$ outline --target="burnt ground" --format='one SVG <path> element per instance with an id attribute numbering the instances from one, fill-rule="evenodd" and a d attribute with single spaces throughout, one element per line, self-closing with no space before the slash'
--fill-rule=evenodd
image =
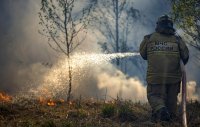
<path id="1" fill-rule="evenodd" d="M 148 104 L 143 104 L 139 102 L 138 103 L 134 103 L 130 101 L 119 101 L 115 100 L 107 102 L 101 101 L 95 101 L 90 99 L 88 100 L 74 100 L 69 103 L 63 102 L 54 102 L 57 104 L 53 106 L 48 106 L 47 104 L 41 103 L 37 100 L 21 99 L 20 101 L 10 102 L 0 102 L 0 127 L 120 127 L 169 127 L 180 127 L 181 123 L 179 119 L 173 122 L 167 123 L 150 123 L 150 115 L 151 110 Z M 200 126 L 200 103 L 196 102 L 191 102 L 187 104 L 187 109 L 188 123 L 189 127 L 196 127 Z"/>

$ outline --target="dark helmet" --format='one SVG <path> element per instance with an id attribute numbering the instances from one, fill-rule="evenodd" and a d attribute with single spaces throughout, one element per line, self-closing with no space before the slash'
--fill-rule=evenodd
<path id="1" fill-rule="evenodd" d="M 168 15 L 164 15 L 160 17 L 159 16 L 157 23 L 158 24 L 164 26 L 162 27 L 171 28 L 173 29 L 173 24 L 172 17 L 171 19 Z"/>
<path id="2" fill-rule="evenodd" d="M 172 18 L 171 19 L 168 15 L 164 15 L 158 18 L 156 31 L 161 32 L 159 33 L 173 34 L 174 34 L 175 30 L 173 27 L 173 23 Z"/>

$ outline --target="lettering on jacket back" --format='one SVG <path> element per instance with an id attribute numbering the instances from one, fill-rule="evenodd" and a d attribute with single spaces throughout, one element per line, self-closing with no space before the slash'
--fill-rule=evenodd
<path id="1" fill-rule="evenodd" d="M 153 51 L 169 51 L 167 52 L 171 51 L 169 52 L 174 52 L 178 51 L 178 47 L 176 43 L 168 42 L 153 42 L 151 43 L 150 43 L 148 47 L 148 51 L 152 52 Z"/>

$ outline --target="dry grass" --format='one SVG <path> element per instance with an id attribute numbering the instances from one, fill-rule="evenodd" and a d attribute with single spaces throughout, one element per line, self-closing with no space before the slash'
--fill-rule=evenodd
<path id="1" fill-rule="evenodd" d="M 117 127 L 121 126 L 126 127 L 160 127 L 164 126 L 177 127 L 181 126 L 179 122 L 177 121 L 173 123 L 150 123 L 150 108 L 148 104 L 136 103 L 129 101 L 122 101 L 116 100 L 108 102 L 100 101 L 88 100 L 74 101 L 69 104 L 65 103 L 59 103 L 55 106 L 50 106 L 39 103 L 37 100 L 28 100 L 24 99 L 18 102 L 21 103 L 11 103 L 13 102 L 7 103 L 4 102 L 0 103 L 0 126 L 3 127 Z M 200 104 L 197 102 L 193 102 L 188 104 L 188 116 L 189 126 L 200 126 Z"/>

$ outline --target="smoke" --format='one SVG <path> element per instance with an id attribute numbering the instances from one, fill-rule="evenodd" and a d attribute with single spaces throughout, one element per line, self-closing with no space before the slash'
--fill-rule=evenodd
<path id="1" fill-rule="evenodd" d="M 110 64 L 109 61 L 113 59 L 127 57 L 133 57 L 139 53 L 128 53 L 120 54 L 122 53 L 108 54 L 99 54 L 84 53 L 86 54 L 80 53 L 76 53 L 78 54 L 74 54 L 71 58 L 72 72 L 73 79 L 72 84 L 73 82 L 73 89 L 74 93 L 73 96 L 77 96 L 82 95 L 89 97 L 95 96 L 98 95 L 100 99 L 102 96 L 100 92 L 102 88 L 102 85 L 101 80 L 105 78 L 109 78 L 101 74 L 110 73 L 112 75 L 116 73 L 120 72 Z M 37 80 L 39 81 L 34 81 L 34 83 L 39 84 L 41 85 L 38 85 L 40 86 L 34 85 L 38 87 L 32 87 L 29 92 L 36 96 L 43 96 L 44 92 L 42 91 L 48 91 L 48 95 L 56 98 L 57 97 L 62 97 L 62 98 L 66 97 L 68 86 L 68 62 L 66 57 L 64 57 L 58 61 L 52 68 L 48 69 L 43 69 L 40 71 L 42 79 Z M 137 98 L 143 95 L 142 89 L 142 85 L 139 81 L 139 80 L 130 79 L 126 82 L 125 76 L 123 76 L 123 72 L 119 73 L 118 77 L 115 77 L 115 82 L 120 81 L 121 83 L 122 86 L 126 85 L 127 86 L 123 88 L 126 92 L 128 89 L 129 85 L 136 90 L 135 93 L 130 96 L 134 95 L 136 99 Z M 106 83 L 104 85 L 109 88 L 112 87 L 110 84 Z M 36 69 L 42 67 L 39 65 L 33 67 L 33 69 Z M 124 97 L 131 99 L 131 97 L 127 94 Z M 114 95 L 117 89 L 113 91 L 111 91 Z M 138 88 L 136 87 L 140 87 L 141 90 L 137 90 Z M 123 82 L 119 80 L 125 80 Z M 134 87 L 131 86 L 134 85 Z"/>
<path id="2" fill-rule="evenodd" d="M 146 93 L 146 87 L 136 78 L 129 78 L 121 72 L 120 71 L 116 71 L 114 75 L 104 72 L 99 75 L 98 76 L 98 87 L 100 90 L 104 90 L 105 94 L 104 96 L 108 96 L 105 98 L 110 99 L 112 99 L 118 97 L 124 99 L 130 99 L 134 101 L 136 101 L 147 102 Z"/>
<path id="3" fill-rule="evenodd" d="M 25 1 L 23 0 L 14 1 L 16 0 L 2 0 L 0 6 L 1 19 L 0 22 L 1 31 L 0 34 L 0 62 L 0 78 L 1 90 L 8 92 L 15 92 L 24 87 L 27 82 L 32 79 L 34 75 L 30 76 L 32 72 L 37 73 L 32 70 L 32 64 L 43 63 L 41 62 L 49 61 L 48 55 L 52 55 L 48 50 L 46 43 L 43 43 L 44 39 L 38 34 L 37 30 L 38 26 L 37 17 L 37 13 L 38 5 L 34 2 L 30 0 Z"/>
<path id="4" fill-rule="evenodd" d="M 52 96 L 57 96 L 57 93 L 62 93 L 64 97 L 66 93 L 67 70 L 65 59 L 61 54 L 56 53 L 48 46 L 46 38 L 38 34 L 39 26 L 38 12 L 40 8 L 40 0 L 1 0 L 0 7 L 0 83 L 0 90 L 12 93 L 17 93 L 22 90 L 39 95 L 47 89 Z M 127 75 L 117 69 L 110 63 L 106 61 L 96 65 L 90 63 L 83 67 L 79 66 L 74 72 L 73 83 L 73 96 L 77 96 L 82 95 L 86 97 L 97 97 L 101 98 L 107 96 L 108 99 L 116 98 L 118 96 L 124 99 L 129 99 L 146 102 L 146 88 L 144 84 L 145 80 L 145 62 L 138 57 L 130 58 L 130 64 L 127 65 L 128 70 Z M 163 14 L 169 12 L 169 5 L 167 2 L 158 0 L 151 0 L 147 1 L 143 0 L 135 0 L 134 3 L 135 8 L 139 10 L 142 15 L 142 22 L 136 22 L 130 37 L 128 39 L 128 46 L 132 45 L 136 51 L 138 49 L 139 45 L 144 35 L 149 34 L 154 31 L 155 23 L 158 17 Z M 92 52 L 99 53 L 101 52 L 100 47 L 97 43 L 97 37 L 105 39 L 98 31 L 89 30 L 86 39 L 75 52 Z M 187 66 L 188 70 L 188 81 L 197 81 L 199 73 L 197 68 L 194 68 L 194 64 L 192 62 Z M 199 82 L 195 83 L 189 82 L 189 93 L 192 93 L 193 99 L 199 99 L 199 95 L 194 92 L 200 91 L 197 87 Z M 142 66 L 143 70 L 138 69 L 138 66 Z M 83 2 L 79 5 L 83 6 L 85 2 Z M 193 68 L 192 71 L 189 69 Z"/>
<path id="5" fill-rule="evenodd" d="M 187 101 L 190 101 L 188 102 L 193 101 L 200 101 L 200 90 L 199 85 L 198 87 L 195 81 L 191 81 L 187 82 L 187 86 L 186 84 L 187 88 L 187 94 L 186 92 L 187 96 Z M 182 91 L 180 91 L 180 95 L 179 93 L 178 98 L 179 102 L 181 102 L 181 95 Z"/>
<path id="6" fill-rule="evenodd" d="M 187 100 L 189 100 L 190 102 L 190 100 L 194 101 L 195 100 L 200 101 L 200 89 L 197 85 L 195 81 L 191 81 L 187 83 Z"/>

